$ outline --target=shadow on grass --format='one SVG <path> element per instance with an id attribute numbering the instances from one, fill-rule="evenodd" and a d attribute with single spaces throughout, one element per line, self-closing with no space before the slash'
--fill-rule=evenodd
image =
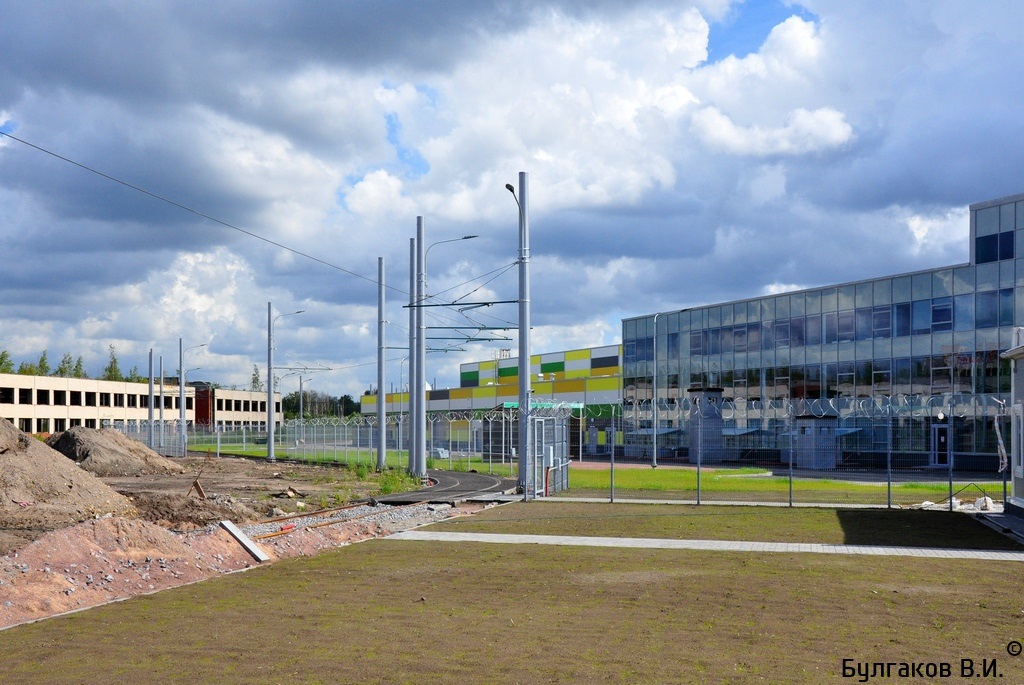
<path id="1" fill-rule="evenodd" d="M 1024 551 L 1024 546 L 991 529 L 971 516 L 964 513 L 917 510 L 861 510 L 839 509 L 836 514 L 844 535 L 844 543 L 851 545 L 950 548 L 955 549 Z"/>

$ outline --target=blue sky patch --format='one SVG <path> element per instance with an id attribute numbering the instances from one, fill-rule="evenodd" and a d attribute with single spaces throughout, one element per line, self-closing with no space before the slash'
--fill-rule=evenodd
<path id="1" fill-rule="evenodd" d="M 735 6 L 722 22 L 712 23 L 709 30 L 708 63 L 715 63 L 731 55 L 741 58 L 759 50 L 773 28 L 791 16 L 795 15 L 807 21 L 818 21 L 818 17 L 799 5 L 786 3 L 780 0 L 749 0 L 742 4 Z"/>
<path id="2" fill-rule="evenodd" d="M 398 160 L 410 178 L 419 178 L 428 172 L 430 168 L 428 163 L 418 151 L 414 148 L 406 146 L 402 143 L 402 126 L 397 114 L 389 113 L 385 115 L 387 130 L 387 140 L 394 147 Z"/>

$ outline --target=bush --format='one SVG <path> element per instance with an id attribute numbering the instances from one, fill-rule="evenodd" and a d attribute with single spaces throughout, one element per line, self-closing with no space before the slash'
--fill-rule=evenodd
<path id="1" fill-rule="evenodd" d="M 380 494 L 384 495 L 414 489 L 417 485 L 415 480 L 410 477 L 406 472 L 399 470 L 387 470 L 380 474 L 379 480 Z"/>

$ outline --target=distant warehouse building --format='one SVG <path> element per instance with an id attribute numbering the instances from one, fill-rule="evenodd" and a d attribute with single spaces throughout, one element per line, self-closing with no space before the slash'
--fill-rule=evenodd
<path id="1" fill-rule="evenodd" d="M 533 403 L 541 412 L 558 410 L 565 415 L 570 455 L 605 451 L 613 441 L 605 431 L 621 401 L 621 346 L 614 346 L 580 349 L 531 356 L 531 383 Z M 461 364 L 459 388 L 427 390 L 427 413 L 436 419 L 428 429 L 434 440 L 446 443 L 449 429 L 486 452 L 491 452 L 490 426 L 483 422 L 502 416 L 506 424 L 515 420 L 514 407 L 518 406 L 518 359 L 507 355 L 499 355 L 497 359 Z M 408 421 L 404 418 L 409 409 L 409 392 L 394 392 L 386 394 L 386 410 L 394 425 L 389 438 L 389 444 L 406 444 L 408 437 Z M 361 414 L 376 415 L 376 394 L 361 397 Z M 512 430 L 503 440 L 501 451 L 507 454 L 516 446 L 517 434 Z M 450 417 L 452 421 L 441 421 L 440 417 Z"/>
<path id="2" fill-rule="evenodd" d="M 143 383 L 14 374 L 0 374 L 0 418 L 6 418 L 21 430 L 31 433 L 47 433 L 60 432 L 76 426 L 95 428 L 114 427 L 131 432 L 140 429 L 148 423 L 150 400 L 148 382 Z M 223 389 L 204 383 L 190 383 L 185 386 L 185 415 L 187 424 L 221 428 L 250 427 L 266 431 L 266 393 Z M 159 381 L 154 386 L 154 422 L 176 423 L 180 418 L 180 389 L 175 378 L 161 388 Z M 275 412 L 280 415 L 280 397 L 275 395 Z"/>

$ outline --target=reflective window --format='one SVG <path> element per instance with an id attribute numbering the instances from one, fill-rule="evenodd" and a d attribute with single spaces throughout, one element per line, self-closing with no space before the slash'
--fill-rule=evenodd
<path id="1" fill-rule="evenodd" d="M 931 314 L 932 320 L 932 332 L 948 331 L 952 330 L 952 307 L 951 298 L 947 297 L 937 298 L 932 301 L 932 310 Z"/>
<path id="2" fill-rule="evenodd" d="M 806 316 L 805 329 L 805 342 L 807 346 L 816 345 L 820 345 L 822 341 L 821 315 Z"/>
<path id="3" fill-rule="evenodd" d="M 1015 209 L 1013 203 L 1008 203 L 1006 204 L 1000 205 L 1000 231 L 1004 232 L 1016 229 L 1015 228 Z"/>
<path id="4" fill-rule="evenodd" d="M 999 260 L 1006 260 L 1014 258 L 1014 232 L 1010 231 L 1011 232 L 1004 232 L 999 234 Z"/>
<path id="5" fill-rule="evenodd" d="M 791 347 L 801 347 L 806 344 L 805 327 L 805 319 L 802 317 L 799 317 L 790 319 L 790 343 Z"/>
<path id="6" fill-rule="evenodd" d="M 1007 288 L 999 291 L 1000 302 L 999 321 L 999 326 L 1013 326 L 1014 308 L 1013 288 Z"/>
<path id="7" fill-rule="evenodd" d="M 975 326 L 975 295 L 958 295 L 953 298 L 953 312 L 954 330 L 959 331 L 973 330 Z"/>
<path id="8" fill-rule="evenodd" d="M 990 328 L 998 326 L 999 318 L 999 310 L 998 291 L 987 291 L 989 292 L 977 293 L 976 298 L 975 320 L 977 328 Z"/>
<path id="9" fill-rule="evenodd" d="M 770 350 L 774 348 L 774 321 L 764 321 L 761 330 L 762 340 L 762 350 Z"/>
<path id="10" fill-rule="evenodd" d="M 774 329 L 775 347 L 782 348 L 790 346 L 790 324 L 788 319 L 784 321 L 776 321 Z"/>
<path id="11" fill-rule="evenodd" d="M 737 326 L 732 330 L 733 346 L 733 350 L 736 352 L 745 352 L 747 349 L 747 326 Z"/>
<path id="12" fill-rule="evenodd" d="M 842 286 L 838 288 L 838 310 L 853 309 L 856 307 L 856 291 L 855 286 L 851 285 L 846 286 Z"/>
<path id="13" fill-rule="evenodd" d="M 911 332 L 913 335 L 926 334 L 931 332 L 931 300 L 919 300 L 912 303 L 911 320 Z"/>
<path id="14" fill-rule="evenodd" d="M 999 235 L 992 235 L 982 236 L 975 239 L 975 263 L 982 264 L 997 261 L 999 257 Z"/>
<path id="15" fill-rule="evenodd" d="M 733 344 L 733 329 L 730 327 L 721 329 L 721 350 L 723 354 L 730 354 L 734 351 Z"/>
<path id="16" fill-rule="evenodd" d="M 752 351 L 760 350 L 761 340 L 761 324 L 756 322 L 748 324 L 747 329 L 747 350 Z"/>
<path id="17" fill-rule="evenodd" d="M 823 315 L 824 324 L 823 329 L 823 342 L 826 344 L 831 344 L 837 342 L 838 338 L 838 327 L 837 314 L 833 312 L 830 312 Z"/>
<path id="18" fill-rule="evenodd" d="M 1000 229 L 999 222 L 999 206 L 979 210 L 975 212 L 976 229 L 975 236 L 983 236 L 994 235 L 998 233 Z"/>
<path id="19" fill-rule="evenodd" d="M 892 309 L 888 306 L 877 306 L 873 308 L 872 318 L 873 338 L 887 338 L 891 337 L 892 320 Z"/>
<path id="20" fill-rule="evenodd" d="M 842 311 L 838 313 L 837 321 L 838 333 L 838 342 L 849 342 L 855 340 L 855 315 L 854 311 Z"/>
<path id="21" fill-rule="evenodd" d="M 895 329 L 894 333 L 895 337 L 908 336 L 911 334 L 911 303 L 902 303 L 893 306 L 895 321 Z"/>

